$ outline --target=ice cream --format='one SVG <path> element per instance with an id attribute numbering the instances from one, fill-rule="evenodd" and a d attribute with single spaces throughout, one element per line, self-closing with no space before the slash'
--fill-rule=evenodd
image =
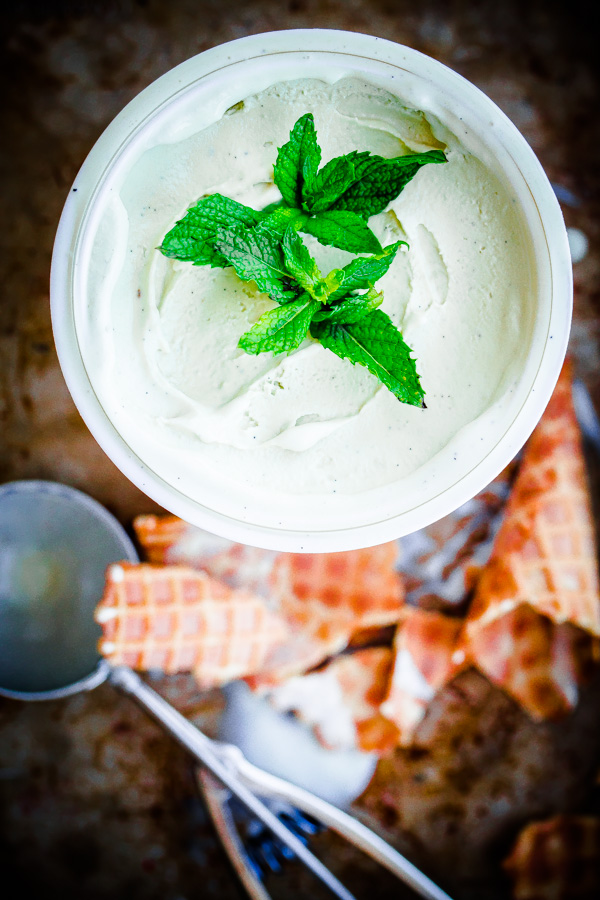
<path id="1" fill-rule="evenodd" d="M 87 306 L 77 325 L 85 366 L 102 406 L 134 452 L 156 473 L 187 496 L 207 503 L 206 483 L 212 476 L 265 496 L 327 497 L 354 495 L 407 481 L 418 471 L 426 478 L 431 461 L 450 467 L 494 425 L 493 409 L 513 389 L 527 353 L 535 314 L 535 285 L 528 238 L 514 197 L 489 167 L 470 152 L 433 112 L 412 110 L 398 97 L 357 77 L 345 77 L 331 84 L 316 78 L 275 83 L 254 96 L 240 84 L 240 102 L 209 124 L 210 112 L 198 110 L 196 130 L 189 114 L 181 134 L 167 132 L 133 156 L 97 211 L 87 283 Z M 410 245 L 377 285 L 386 294 L 383 306 L 414 351 L 426 396 L 426 411 L 403 405 L 364 369 L 340 359 L 309 338 L 291 354 L 249 356 L 237 347 L 238 338 L 273 302 L 251 283 L 242 283 L 231 269 L 210 269 L 167 259 L 156 249 L 167 232 L 197 198 L 217 191 L 258 209 L 278 199 L 272 165 L 296 118 L 312 111 L 325 160 L 357 148 L 392 157 L 411 151 L 445 148 L 448 164 L 424 167 L 388 209 L 368 222 L 384 245 L 403 238 Z M 349 261 L 351 255 L 302 236 L 324 272 Z"/>

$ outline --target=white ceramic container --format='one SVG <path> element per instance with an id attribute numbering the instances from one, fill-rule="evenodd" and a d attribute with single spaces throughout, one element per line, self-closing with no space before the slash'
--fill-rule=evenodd
<path id="1" fill-rule="evenodd" d="M 55 340 L 64 376 L 74 399 L 92 434 L 121 471 L 150 497 L 185 520 L 226 538 L 272 549 L 311 552 L 344 550 L 377 544 L 415 531 L 447 514 L 482 489 L 519 451 L 540 417 L 554 388 L 567 347 L 572 305 L 572 276 L 568 242 L 560 209 L 544 171 L 525 139 L 495 104 L 473 85 L 440 63 L 412 49 L 368 35 L 324 30 L 297 30 L 250 36 L 206 51 L 165 74 L 129 103 L 100 137 L 81 169 L 66 202 L 57 235 L 52 265 L 51 300 Z M 522 221 L 530 239 L 535 288 L 533 327 L 517 385 L 482 423 L 474 449 L 472 433 L 458 434 L 447 449 L 400 487 L 393 484 L 351 496 L 319 496 L 267 495 L 230 480 L 227 474 L 206 473 L 200 497 L 192 498 L 178 489 L 172 472 L 162 471 L 153 462 L 151 447 L 134 447 L 116 428 L 100 402 L 88 374 L 81 338 L 90 250 L 104 198 L 118 185 L 119 173 L 163 133 L 173 140 L 189 126 L 184 113 L 190 102 L 207 109 L 207 126 L 242 98 L 285 79 L 316 77 L 333 82 L 346 75 L 357 75 L 400 96 L 417 109 L 432 110 L 499 177 L 516 200 Z M 458 463 L 448 463 L 457 454 Z"/>

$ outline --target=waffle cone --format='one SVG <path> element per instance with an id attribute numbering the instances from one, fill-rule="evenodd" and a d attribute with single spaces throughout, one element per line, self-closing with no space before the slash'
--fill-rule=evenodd
<path id="1" fill-rule="evenodd" d="M 320 665 L 326 660 L 344 650 L 347 642 L 345 636 L 333 634 L 326 640 L 315 637 L 297 630 L 289 629 L 285 640 L 275 645 L 269 650 L 259 671 L 245 678 L 248 685 L 256 693 L 265 693 L 274 689 L 288 679 L 308 672 Z"/>
<path id="2" fill-rule="evenodd" d="M 481 577 L 469 617 L 470 626 L 503 603 L 503 609 L 525 602 L 557 623 L 569 622 L 600 637 L 600 598 L 595 547 L 595 536 L 579 429 L 572 402 L 570 373 L 567 367 L 563 372 L 546 411 L 527 445 L 520 470 L 506 508 L 504 520 L 496 539 L 491 559 Z"/>
<path id="3" fill-rule="evenodd" d="M 162 564 L 184 562 L 184 560 L 175 558 L 177 554 L 173 549 L 182 543 L 193 527 L 177 517 L 172 515 L 161 516 L 151 515 L 140 515 L 135 518 L 133 524 L 135 535 L 143 551 L 144 558 L 149 562 L 155 564 Z"/>
<path id="4" fill-rule="evenodd" d="M 397 545 L 393 543 L 369 549 L 342 553 L 310 555 L 300 554 L 279 554 L 230 542 L 213 536 L 172 516 L 137 516 L 134 522 L 136 535 L 147 559 L 156 564 L 189 565 L 235 588 L 244 588 L 264 596 L 271 608 L 278 610 L 289 625 L 288 640 L 268 651 L 261 671 L 247 678 L 253 690 L 262 691 L 270 689 L 287 677 L 308 671 L 345 648 L 355 631 L 389 626 L 398 620 L 403 602 L 403 584 L 395 568 Z"/>
<path id="5" fill-rule="evenodd" d="M 344 702 L 351 711 L 356 730 L 356 747 L 366 752 L 375 752 L 380 755 L 391 751 L 398 742 L 398 730 L 394 723 L 385 717 L 380 710 L 381 705 L 388 692 L 393 664 L 393 652 L 388 648 L 376 647 L 364 649 L 338 658 L 330 663 L 330 667 L 339 683 Z"/>
<path id="6" fill-rule="evenodd" d="M 144 515 L 134 519 L 134 529 L 145 558 L 153 564 L 185 565 L 204 571 L 212 577 L 225 582 L 229 586 L 267 595 L 269 579 L 276 553 L 240 544 L 210 534 L 171 515 L 164 516 Z"/>
<path id="7" fill-rule="evenodd" d="M 404 594 L 402 580 L 394 568 L 398 552 L 395 542 L 375 547 L 347 552 L 324 554 L 282 554 L 275 563 L 271 580 L 273 594 L 279 599 L 282 613 L 291 624 L 306 633 L 327 641 L 338 634 L 348 641 L 353 632 L 368 628 L 383 626 L 397 622 L 402 614 Z"/>
<path id="8" fill-rule="evenodd" d="M 513 695 L 536 718 L 559 715 L 575 705 L 579 680 L 598 653 L 598 644 L 590 638 L 580 639 L 563 626 L 569 624 L 594 636 L 600 635 L 600 604 L 593 524 L 580 435 L 572 403 L 570 373 L 566 366 L 545 414 L 530 439 L 489 562 L 481 576 L 466 623 L 462 643 L 464 655 L 497 684 Z"/>
<path id="9" fill-rule="evenodd" d="M 437 693 L 461 667 L 455 664 L 454 655 L 463 621 L 437 612 L 423 610 L 412 607 L 407 612 L 395 636 L 393 669 L 388 691 L 381 706 L 381 712 L 398 727 L 399 742 L 405 745 L 412 743 L 417 726 L 424 717 L 429 704 Z"/>
<path id="10" fill-rule="evenodd" d="M 402 579 L 394 569 L 398 551 L 395 542 L 376 547 L 355 551 L 326 554 L 279 554 L 275 560 L 269 583 L 269 596 L 289 626 L 290 636 L 286 643 L 273 649 L 260 673 L 248 679 L 251 689 L 259 691 L 270 690 L 285 679 L 308 671 L 345 648 L 355 632 L 396 623 L 402 615 L 404 596 Z"/>
<path id="11" fill-rule="evenodd" d="M 167 673 L 191 671 L 203 686 L 215 685 L 259 670 L 269 650 L 286 638 L 287 629 L 282 619 L 270 611 L 262 599 L 246 592 L 234 590 L 205 574 L 186 567 L 139 565 L 120 563 L 108 567 L 104 594 L 94 616 L 104 629 L 98 650 L 112 662 L 141 670 L 158 668 Z"/>
<path id="12" fill-rule="evenodd" d="M 512 897 L 516 900 L 589 900 L 600 896 L 600 819 L 587 816 L 560 815 L 553 818 L 527 825 L 520 834 L 510 856 L 503 864 L 513 883 Z"/>
<path id="13" fill-rule="evenodd" d="M 326 749 L 337 750 L 357 749 L 382 755 L 392 750 L 397 743 L 398 733 L 395 725 L 382 715 L 379 708 L 387 692 L 393 657 L 390 648 L 379 647 L 365 649 L 338 657 L 317 672 L 293 678 L 278 687 L 270 697 L 272 705 L 281 712 L 293 711 L 304 721 L 313 727 L 316 736 Z"/>

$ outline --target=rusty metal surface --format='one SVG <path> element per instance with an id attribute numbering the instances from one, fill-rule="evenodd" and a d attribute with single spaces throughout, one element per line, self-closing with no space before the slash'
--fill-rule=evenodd
<path id="1" fill-rule="evenodd" d="M 369 32 L 411 45 L 447 63 L 487 92 L 515 122 L 538 154 L 552 181 L 563 189 L 566 224 L 582 229 L 589 239 L 589 254 L 575 266 L 576 304 L 571 348 L 577 369 L 600 407 L 600 191 L 598 91 L 590 4 L 574 0 L 562 5 L 537 0 L 482 3 L 391 0 L 259 0 L 85 3 L 74 0 L 42 3 L 14 1 L 2 21 L 4 102 L 1 112 L 2 222 L 0 268 L 0 479 L 49 477 L 80 488 L 100 500 L 128 526 L 133 515 L 157 508 L 124 478 L 99 449 L 75 410 L 62 378 L 52 341 L 48 297 L 48 274 L 53 239 L 64 198 L 81 162 L 105 126 L 129 99 L 166 70 L 203 49 L 246 34 L 291 27 L 330 27 Z M 185 755 L 126 699 L 104 686 L 86 696 L 35 706 L 0 700 L 0 858 L 7 885 L 15 875 L 14 897 L 40 895 L 82 900 L 190 900 L 239 896 L 212 836 Z M 381 767 L 361 806 L 390 829 L 401 847 L 436 874 L 453 864 L 458 897 L 503 898 L 509 895 L 497 864 L 524 818 L 561 809 L 589 810 L 599 805 L 592 772 L 599 755 L 598 686 L 592 687 L 567 726 L 534 726 L 499 692 L 473 677 L 442 695 L 425 722 L 420 752 L 403 751 Z M 374 869 L 325 837 L 320 838 L 325 858 L 360 896 L 390 896 L 391 882 L 374 881 Z M 185 713 L 210 731 L 219 712 L 220 695 L 201 696 L 189 677 L 162 679 L 158 687 Z M 293 871 L 270 888 L 280 898 L 317 897 L 306 877 Z"/>

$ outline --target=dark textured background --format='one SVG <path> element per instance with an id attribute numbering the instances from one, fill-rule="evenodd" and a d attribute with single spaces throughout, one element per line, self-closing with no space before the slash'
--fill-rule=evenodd
<path id="1" fill-rule="evenodd" d="M 488 93 L 522 130 L 553 182 L 562 188 L 567 224 L 584 230 L 590 243 L 588 256 L 575 266 L 576 298 L 571 348 L 577 368 L 600 406 L 600 132 L 595 3 L 569 0 L 560 4 L 540 0 L 186 0 L 186 2 L 11 2 L 2 10 L 1 215 L 0 241 L 0 479 L 47 477 L 80 487 L 112 509 L 127 524 L 134 514 L 156 508 L 112 466 L 86 430 L 64 386 L 52 341 L 47 288 L 52 244 L 63 201 L 82 161 L 105 126 L 131 98 L 168 68 L 213 45 L 251 33 L 309 26 L 365 31 L 410 45 L 448 64 Z M 3 871 L 3 896 L 193 900 L 237 896 L 211 839 L 184 755 L 125 700 L 103 687 L 90 696 L 34 707 L 0 702 L 0 864 Z M 498 863 L 528 809 L 528 815 L 588 807 L 599 737 L 589 697 L 565 730 L 531 726 L 506 698 L 479 682 L 466 686 L 467 732 L 477 724 L 463 758 L 442 737 L 427 761 L 428 770 L 452 781 L 452 802 L 428 787 L 422 763 L 408 754 L 382 770 L 365 805 L 378 811 L 379 800 L 395 777 L 407 785 L 403 802 L 414 820 L 410 839 L 387 807 L 385 822 L 396 829 L 397 840 L 431 870 L 440 872 L 459 895 L 483 898 L 508 896 Z M 488 805 L 498 780 L 531 756 L 529 780 L 517 787 L 528 798 L 520 813 L 486 821 L 488 830 L 459 815 L 466 797 Z M 211 727 L 219 707 L 219 697 L 201 697 L 188 678 L 163 679 L 160 689 L 199 724 Z M 353 857 L 336 853 L 358 894 L 371 897 L 391 895 L 368 866 L 357 869 Z M 310 897 L 309 883 L 295 878 L 282 882 L 275 896 Z M 12 873 L 20 886 L 4 890 Z M 447 754 L 456 752 L 454 769 Z"/>

